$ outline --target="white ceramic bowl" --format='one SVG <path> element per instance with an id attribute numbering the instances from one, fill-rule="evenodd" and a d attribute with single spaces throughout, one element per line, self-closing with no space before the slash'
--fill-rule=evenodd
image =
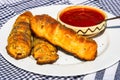
<path id="1" fill-rule="evenodd" d="M 82 5 L 77 5 L 73 6 L 70 6 L 63 9 L 58 12 L 57 19 L 59 22 L 67 27 L 72 29 L 78 33 L 78 34 L 83 35 L 95 35 L 99 33 L 104 30 L 106 26 L 106 21 L 104 20 L 108 18 L 107 17 L 106 13 L 102 10 L 98 8 L 90 6 Z M 84 23 L 84 20 L 82 23 L 82 17 L 83 19 L 86 18 L 86 23 Z M 99 22 L 95 22 L 94 24 L 91 24 L 92 22 L 90 22 L 90 20 L 92 21 L 93 19 L 93 22 L 99 20 L 97 21 Z M 78 24 L 81 23 L 80 25 L 74 25 L 77 24 Z M 78 18 L 77 20 L 73 18 Z M 69 21 L 73 21 L 74 22 L 69 22 Z M 69 20 L 68 21 L 68 22 L 65 21 Z M 99 21 L 100 19 L 102 21 Z M 75 24 L 71 24 L 74 23 L 75 23 Z M 100 17 L 102 18 L 99 18 Z M 80 26 L 81 25 L 83 26 Z"/>

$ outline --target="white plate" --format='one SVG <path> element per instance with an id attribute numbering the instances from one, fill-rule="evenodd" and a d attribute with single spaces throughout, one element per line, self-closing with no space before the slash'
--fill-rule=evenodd
<path id="1" fill-rule="evenodd" d="M 36 73 L 41 74 L 47 75 L 60 76 L 68 76 L 81 75 L 91 73 L 108 67 L 114 64 L 119 60 L 120 60 L 120 36 L 118 36 L 120 33 L 120 28 L 115 28 L 111 29 L 107 28 L 105 32 L 101 35 L 95 38 L 94 38 L 98 44 L 98 54 L 97 58 L 93 61 L 89 61 L 85 62 L 79 60 L 73 57 L 74 56 L 67 55 L 61 51 L 59 49 L 58 53 L 60 57 L 57 62 L 56 62 L 53 64 L 41 65 L 37 65 L 35 60 L 32 57 L 32 56 L 25 58 L 26 59 L 16 60 L 14 59 L 8 55 L 5 48 L 6 48 L 7 42 L 7 38 L 12 28 L 12 26 L 14 22 L 18 15 L 9 20 L 0 30 L 0 52 L 4 58 L 14 65 L 25 70 Z M 51 6 L 35 8 L 31 10 L 30 10 L 34 15 L 41 14 L 48 14 L 53 17 L 56 18 L 57 18 L 57 12 L 68 5 L 59 5 L 57 6 Z M 112 26 L 112 27 L 116 26 L 120 26 L 119 24 L 120 20 L 119 20 L 115 19 L 117 20 L 108 21 L 108 27 Z M 112 17 L 114 16 L 106 12 L 108 15 L 108 17 Z"/>

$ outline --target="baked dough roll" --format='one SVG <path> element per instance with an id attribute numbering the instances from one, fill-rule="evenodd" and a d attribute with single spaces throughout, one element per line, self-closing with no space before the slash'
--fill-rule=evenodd
<path id="1" fill-rule="evenodd" d="M 33 17 L 31 12 L 27 11 L 28 12 L 25 12 L 19 16 L 18 17 L 15 22 L 11 31 L 8 37 L 8 43 L 6 47 L 7 51 L 9 55 L 16 59 L 19 59 L 24 58 L 30 55 L 30 53 L 32 45 L 31 36 L 30 23 L 30 19 Z"/>
<path id="2" fill-rule="evenodd" d="M 47 41 L 45 40 L 34 36 L 33 41 L 33 45 L 32 54 L 35 59 L 37 62 L 37 64 L 47 64 L 54 63 L 59 57 L 57 53 L 57 48 L 51 44 Z"/>
<path id="3" fill-rule="evenodd" d="M 89 39 L 85 37 L 79 35 L 74 31 L 73 30 L 68 28 L 63 25 L 61 25 L 58 21 L 51 17 L 45 14 L 41 15 L 37 15 L 32 18 L 31 23 L 31 28 L 36 35 L 40 37 L 42 37 L 46 39 L 53 44 L 62 48 L 67 51 L 72 55 L 78 58 L 78 59 L 85 60 L 94 60 L 96 58 L 97 52 L 97 44 L 93 39 Z"/>

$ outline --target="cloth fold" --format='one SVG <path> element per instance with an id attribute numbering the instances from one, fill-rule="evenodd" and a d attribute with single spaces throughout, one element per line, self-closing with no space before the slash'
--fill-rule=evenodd
<path id="1" fill-rule="evenodd" d="M 6 2 L 7 5 L 8 3 L 8 6 L 18 14 L 19 13 L 25 10 L 27 10 L 35 7 L 42 6 L 56 5 L 59 4 L 69 4 L 69 1 L 67 0 L 23 0 L 15 1 L 17 0 L 13 1 L 10 2 L 10 0 L 9 1 L 9 3 Z"/>
<path id="2" fill-rule="evenodd" d="M 16 14 L 14 11 L 15 10 L 13 10 L 8 6 L 6 4 L 2 4 L 1 6 L 0 4 L 0 25 L 1 25 L 5 23 L 6 23 L 7 19 L 8 20 Z"/>
<path id="3" fill-rule="evenodd" d="M 71 3 L 75 5 L 89 5 L 93 6 L 98 7 L 110 13 L 116 15 L 114 16 L 119 16 L 120 14 L 120 6 L 119 8 L 120 4 L 120 0 L 78 0 L 80 1 L 76 0 L 70 0 Z"/>
<path id="4" fill-rule="evenodd" d="M 120 4 L 120 0 L 97 0 L 102 7 L 102 9 L 103 9 L 110 13 L 115 15 L 116 16 L 120 16 L 120 6 L 119 8 Z"/>

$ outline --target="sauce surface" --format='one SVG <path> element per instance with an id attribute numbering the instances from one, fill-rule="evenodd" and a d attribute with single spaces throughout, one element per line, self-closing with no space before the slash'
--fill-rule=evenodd
<path id="1" fill-rule="evenodd" d="M 71 25 L 78 27 L 84 27 L 93 26 L 100 23 L 104 20 L 105 20 L 105 18 L 102 14 L 95 10 L 86 8 L 75 8 L 77 9 L 72 9 L 67 11 L 60 15 L 60 20 L 63 21 L 63 22 L 68 24 Z"/>

